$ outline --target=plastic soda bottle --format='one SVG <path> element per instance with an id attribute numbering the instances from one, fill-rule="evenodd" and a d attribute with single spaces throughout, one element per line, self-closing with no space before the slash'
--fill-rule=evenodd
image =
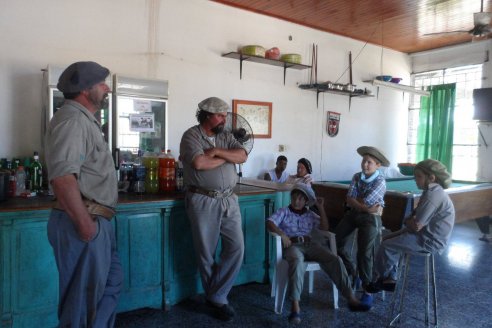
<path id="1" fill-rule="evenodd" d="M 146 153 L 143 158 L 143 163 L 146 169 L 145 184 L 145 189 L 146 193 L 151 193 L 153 194 L 159 192 L 159 178 L 158 174 L 159 162 L 159 158 L 155 154 L 151 153 Z"/>
<path id="2" fill-rule="evenodd" d="M 171 152 L 168 148 L 167 152 L 166 165 L 166 178 L 165 191 L 167 192 L 171 192 L 175 191 L 176 187 L 175 165 L 175 160 Z"/>
<path id="3" fill-rule="evenodd" d="M 21 165 L 17 167 L 16 174 L 16 186 L 15 195 L 18 196 L 19 196 L 26 191 L 26 187 L 25 189 L 26 183 L 26 173 L 24 169 L 24 166 Z"/>

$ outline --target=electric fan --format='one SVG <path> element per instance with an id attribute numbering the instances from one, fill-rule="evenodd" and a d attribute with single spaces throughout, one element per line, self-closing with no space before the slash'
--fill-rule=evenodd
<path id="1" fill-rule="evenodd" d="M 228 132 L 232 134 L 237 141 L 242 145 L 248 154 L 252 151 L 254 143 L 253 131 L 250 125 L 246 119 L 242 116 L 235 113 L 229 112 L 227 113 L 226 122 L 224 128 L 224 132 Z M 238 174 L 240 179 L 242 176 L 242 164 L 239 164 L 239 170 Z"/>

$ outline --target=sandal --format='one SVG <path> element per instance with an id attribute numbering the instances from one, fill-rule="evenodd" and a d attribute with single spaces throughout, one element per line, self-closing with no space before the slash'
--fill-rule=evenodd
<path id="1" fill-rule="evenodd" d="M 288 318 L 289 322 L 290 323 L 295 324 L 299 324 L 301 322 L 301 318 L 299 313 L 297 312 L 291 312 Z"/>

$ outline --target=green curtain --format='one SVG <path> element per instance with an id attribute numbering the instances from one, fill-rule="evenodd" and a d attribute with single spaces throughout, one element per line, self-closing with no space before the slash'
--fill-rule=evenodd
<path id="1" fill-rule="evenodd" d="M 452 172 L 452 156 L 453 142 L 454 120 L 454 115 L 456 83 L 449 84 L 437 85 L 429 87 L 430 96 L 421 96 L 420 106 L 419 123 L 417 133 L 417 137 L 416 158 L 418 162 L 429 158 L 441 161 L 447 167 L 449 172 Z"/>

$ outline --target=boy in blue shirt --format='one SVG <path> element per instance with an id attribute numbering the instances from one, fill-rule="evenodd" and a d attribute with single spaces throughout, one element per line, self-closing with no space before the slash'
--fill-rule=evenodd
<path id="1" fill-rule="evenodd" d="M 378 250 L 375 263 L 376 269 L 376 281 L 368 286 L 367 291 L 372 292 L 377 292 L 381 290 L 394 291 L 396 284 L 396 272 L 401 253 L 406 251 L 417 252 L 421 251 L 442 253 L 451 235 L 455 219 L 455 213 L 454 206 L 444 189 L 448 188 L 451 183 L 450 175 L 443 164 L 433 159 L 428 159 L 416 164 L 414 171 L 415 180 L 419 189 L 424 190 L 413 215 L 405 220 L 405 227 L 398 231 L 387 236 Z"/>
<path id="2" fill-rule="evenodd" d="M 277 234 L 281 237 L 283 249 L 283 256 L 289 264 L 289 274 L 290 296 L 292 304 L 289 320 L 292 324 L 301 322 L 299 302 L 303 286 L 305 269 L 304 261 L 312 260 L 318 262 L 323 270 L 328 274 L 342 294 L 348 301 L 349 309 L 353 311 L 368 311 L 372 304 L 359 301 L 353 294 L 350 281 L 342 261 L 327 248 L 311 240 L 311 233 L 313 229 L 328 230 L 328 221 L 324 209 L 322 198 L 318 198 L 316 204 L 320 212 L 319 216 L 308 208 L 307 205 L 314 205 L 316 200 L 314 192 L 309 185 L 297 182 L 291 192 L 291 204 L 287 207 L 278 209 L 271 217 L 267 218 L 267 229 Z"/>
<path id="3" fill-rule="evenodd" d="M 384 195 L 386 191 L 386 183 L 384 178 L 378 169 L 382 166 L 389 166 L 389 161 L 381 151 L 374 147 L 365 146 L 357 148 L 357 152 L 362 156 L 361 171 L 354 174 L 348 192 L 346 202 L 349 209 L 335 229 L 337 242 L 338 254 L 343 260 L 348 272 L 355 277 L 356 273 L 346 249 L 346 244 L 350 241 L 350 236 L 356 228 L 358 229 L 357 238 L 357 270 L 362 283 L 363 288 L 371 283 L 374 257 L 375 240 L 379 237 L 382 225 L 381 220 L 382 211 L 384 206 Z M 366 292 L 361 297 L 361 302 L 372 302 L 372 296 Z"/>

